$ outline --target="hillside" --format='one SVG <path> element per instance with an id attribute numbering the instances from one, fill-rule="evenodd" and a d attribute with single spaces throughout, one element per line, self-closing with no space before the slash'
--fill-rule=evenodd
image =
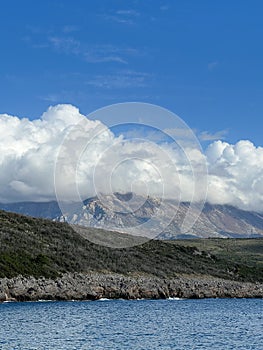
<path id="1" fill-rule="evenodd" d="M 124 275 L 135 274 L 148 274 L 163 278 L 174 278 L 180 275 L 199 276 L 199 275 L 210 276 L 239 281 L 258 282 L 263 282 L 263 239 L 217 239 L 182 241 L 172 241 L 168 243 L 163 241 L 151 241 L 135 247 L 123 249 L 113 249 L 93 244 L 76 232 L 67 223 L 58 223 L 43 219 L 38 219 L 11 213 L 0 211 L 0 277 L 6 277 L 10 278 L 21 274 L 27 276 L 31 275 L 37 277 L 41 276 L 54 278 L 68 272 L 88 273 L 92 272 L 119 273 Z M 100 230 L 100 235 L 116 235 L 121 239 L 133 239 L 122 234 Z M 92 235 L 98 229 L 88 228 Z"/>

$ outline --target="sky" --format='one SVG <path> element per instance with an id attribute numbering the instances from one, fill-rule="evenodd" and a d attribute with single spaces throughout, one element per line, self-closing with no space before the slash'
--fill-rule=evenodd
<path id="1" fill-rule="evenodd" d="M 200 133 L 201 139 L 225 138 L 228 142 L 235 143 L 241 139 L 248 139 L 258 146 L 262 145 L 261 132 L 263 108 L 262 104 L 263 86 L 263 48 L 262 44 L 263 30 L 262 21 L 263 3 L 259 0 L 225 0 L 219 1 L 199 0 L 160 0 L 129 1 L 51 0 L 42 1 L 24 0 L 1 0 L 0 25 L 1 58 L 0 73 L 1 82 L 0 93 L 0 112 L 32 119 L 38 118 L 51 104 L 68 103 L 77 106 L 84 115 L 109 104 L 131 101 L 138 101 L 156 104 L 169 109 L 180 116 L 193 129 Z"/>
<path id="2" fill-rule="evenodd" d="M 180 193 L 181 199 L 190 201 L 193 196 L 192 190 L 197 177 L 204 178 L 203 165 L 207 166 L 208 199 L 211 203 L 236 205 L 241 208 L 263 212 L 263 144 L 262 140 L 263 52 L 262 1 L 155 0 L 131 1 L 48 0 L 44 1 L 22 0 L 0 0 L 0 42 L 1 46 L 0 85 L 0 202 L 31 200 L 50 200 L 55 198 L 53 177 L 57 154 L 66 136 L 69 144 L 78 136 L 77 150 L 81 152 L 82 133 L 73 127 L 88 115 L 84 129 L 91 140 L 78 165 L 79 186 L 84 196 L 94 195 L 94 170 L 98 187 L 105 187 L 105 169 L 112 175 L 113 190 L 127 191 L 127 180 L 141 193 L 157 195 L 164 193 L 160 182 L 165 181 L 166 193 Z M 181 123 L 184 136 L 188 137 L 192 129 L 205 151 L 186 145 L 183 153 L 168 143 L 145 142 L 146 135 L 135 144 L 131 136 L 124 142 L 121 128 L 116 132 L 104 126 L 112 121 L 102 120 L 104 115 L 92 112 L 109 105 L 126 102 L 141 102 L 160 106 L 178 115 L 186 124 Z M 162 116 L 157 127 L 171 135 L 180 129 L 172 129 L 168 122 L 169 117 Z M 65 176 L 60 183 L 66 190 L 65 197 L 70 196 L 72 191 L 72 179 Z M 134 122 L 123 113 L 119 123 Z M 196 199 L 204 200 L 204 192 L 196 190 Z M 97 161 L 102 153 L 101 164 Z"/>

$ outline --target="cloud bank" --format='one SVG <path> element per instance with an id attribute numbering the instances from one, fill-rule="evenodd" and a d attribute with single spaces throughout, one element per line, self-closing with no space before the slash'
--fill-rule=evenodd
<path id="1" fill-rule="evenodd" d="M 201 159 L 205 159 L 208 169 L 208 176 L 207 201 L 216 204 L 229 204 L 244 209 L 263 212 L 263 148 L 254 146 L 250 141 L 243 140 L 233 145 L 226 142 L 216 141 L 210 144 L 204 154 L 190 148 L 186 150 L 187 156 L 191 159 L 191 167 L 182 152 L 168 143 L 156 144 L 147 140 L 125 140 L 121 135 L 117 137 L 104 125 L 99 121 L 89 120 L 81 114 L 77 108 L 71 105 L 57 105 L 48 109 L 40 118 L 32 121 L 5 114 L 0 114 L 0 130 L 1 134 L 0 149 L 0 202 L 39 201 L 56 200 L 54 181 L 54 175 L 57 158 L 61 154 L 61 145 L 67 136 L 74 145 L 81 145 L 85 141 L 87 145 L 84 152 L 78 154 L 79 148 L 74 146 L 66 156 L 68 160 L 68 167 L 64 166 L 61 170 L 61 181 L 59 185 L 65 192 L 65 198 L 70 198 L 76 179 L 79 192 L 82 198 L 95 195 L 98 190 L 102 192 L 113 191 L 134 191 L 140 194 L 157 196 L 167 192 L 172 197 L 185 201 L 191 200 L 192 192 L 194 186 L 191 174 L 192 167 L 198 168 Z M 85 119 L 85 128 L 78 127 Z M 204 191 L 200 191 L 200 200 L 203 195 Z M 195 190 L 198 190 L 198 178 Z M 203 173 L 199 173 L 201 179 Z"/>

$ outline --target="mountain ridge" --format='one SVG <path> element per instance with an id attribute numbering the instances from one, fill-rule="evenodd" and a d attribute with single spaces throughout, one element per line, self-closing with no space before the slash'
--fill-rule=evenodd
<path id="1" fill-rule="evenodd" d="M 118 231 L 125 231 L 125 227 L 134 227 L 139 229 L 141 225 L 150 221 L 152 217 L 160 208 L 160 200 L 155 198 L 149 197 L 145 198 L 140 196 L 134 197 L 133 204 L 136 210 L 129 211 L 127 206 L 134 195 L 130 193 L 123 194 L 117 193 L 107 197 L 106 206 L 102 198 L 92 197 L 84 200 L 82 205 L 76 210 L 73 203 L 67 212 L 62 213 L 57 201 L 43 202 L 28 202 L 10 203 L 6 204 L 0 203 L 0 209 L 34 217 L 47 218 L 56 221 L 66 221 L 73 224 Z M 234 238 L 263 237 L 263 214 L 251 211 L 246 211 L 235 207 L 231 205 L 225 205 L 205 203 L 203 209 L 193 227 L 191 231 L 186 233 L 181 231 L 180 227 L 189 207 L 189 203 L 183 202 L 179 204 L 170 200 L 169 205 L 169 210 L 174 213 L 174 219 L 155 237 L 159 239 L 195 238 L 207 238 L 211 237 L 226 238 Z"/>

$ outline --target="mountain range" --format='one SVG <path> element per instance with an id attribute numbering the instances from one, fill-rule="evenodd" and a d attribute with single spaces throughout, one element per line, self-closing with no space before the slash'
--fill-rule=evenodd
<path id="1" fill-rule="evenodd" d="M 0 209 L 7 211 L 18 213 L 34 217 L 47 218 L 56 221 L 66 221 L 72 224 L 101 228 L 122 232 L 126 232 L 126 228 L 129 227 L 140 230 L 141 225 L 148 224 L 149 228 L 159 225 L 161 221 L 166 217 L 163 211 L 167 209 L 171 213 L 173 213 L 171 222 L 167 225 L 159 226 L 163 229 L 158 233 L 157 238 L 162 239 L 193 238 L 210 238 L 208 237 L 228 238 L 263 237 L 263 214 L 239 209 L 229 205 L 213 205 L 206 202 L 202 211 L 192 228 L 186 233 L 181 231 L 181 225 L 189 210 L 189 203 L 177 203 L 171 200 L 166 203 L 167 205 L 163 208 L 160 199 L 151 197 L 144 197 L 136 195 L 132 193 L 115 193 L 106 197 L 97 196 L 87 199 L 80 205 L 75 203 L 68 205 L 62 205 L 63 214 L 57 201 L 43 202 L 25 202 L 0 204 Z M 126 206 L 131 202 L 131 208 Z"/>

